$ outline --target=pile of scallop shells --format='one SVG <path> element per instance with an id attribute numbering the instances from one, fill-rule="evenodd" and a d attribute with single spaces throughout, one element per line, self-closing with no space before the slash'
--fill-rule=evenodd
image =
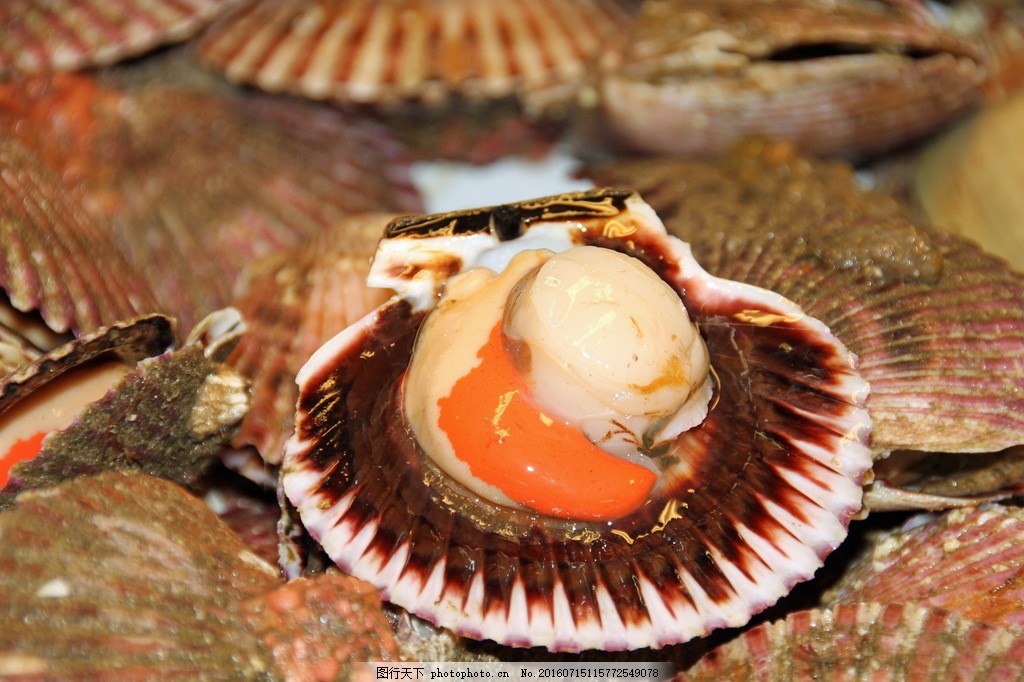
<path id="1" fill-rule="evenodd" d="M 670 661 L 681 679 L 1005 679 L 1024 676 L 1024 509 L 1024 226 L 1021 222 L 1024 5 L 1014 0 L 527 0 L 502 4 L 464 0 L 13 0 L 0 7 L 0 611 L 0 674 L 20 678 L 347 679 L 358 661 Z M 470 189 L 450 212 L 430 213 L 412 172 L 421 163 L 482 163 L 571 154 L 583 192 L 555 185 L 503 205 L 483 206 Z"/>

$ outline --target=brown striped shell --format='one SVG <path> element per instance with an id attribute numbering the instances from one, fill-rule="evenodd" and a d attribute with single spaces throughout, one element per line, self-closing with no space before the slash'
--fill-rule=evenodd
<path id="1" fill-rule="evenodd" d="M 605 39 L 630 17 L 629 3 L 616 0 L 530 0 L 496 3 L 467 0 L 356 0 L 301 2 L 290 0 L 260 0 L 225 18 L 200 40 L 199 51 L 204 60 L 220 69 L 232 80 L 252 84 L 272 92 L 291 92 L 317 99 L 376 104 L 415 100 L 433 102 L 456 96 L 470 100 L 493 100 L 511 97 L 567 99 L 548 92 L 559 88 L 571 91 L 584 75 L 588 60 L 603 47 Z"/>
<path id="2" fill-rule="evenodd" d="M 284 443 L 293 428 L 297 389 L 294 376 L 314 351 L 336 333 L 383 303 L 393 292 L 367 287 L 365 281 L 376 245 L 393 214 L 363 214 L 343 220 L 302 245 L 269 256 L 247 267 L 242 288 L 244 292 L 235 303 L 247 322 L 248 330 L 226 363 L 249 379 L 253 387 L 252 406 L 234 442 L 236 446 L 254 445 L 267 463 L 280 464 Z"/>
<path id="3" fill-rule="evenodd" d="M 698 260 L 713 274 L 771 289 L 789 298 L 826 324 L 860 359 L 859 369 L 872 388 L 867 404 L 873 423 L 872 448 L 881 453 L 899 449 L 945 452 L 996 452 L 1024 441 L 1024 276 L 967 240 L 930 229 L 908 207 L 887 196 L 859 188 L 849 166 L 819 162 L 798 155 L 789 144 L 753 142 L 737 149 L 719 163 L 658 159 L 592 166 L 586 174 L 598 183 L 632 185 L 648 199 L 672 233 L 689 241 Z"/>
<path id="4" fill-rule="evenodd" d="M 1021 630 L 1024 625 L 1024 512 L 1017 506 L 987 505 L 978 508 L 956 509 L 939 514 L 916 515 L 894 531 L 880 532 L 872 537 L 866 549 L 830 590 L 826 598 L 830 603 L 873 602 L 889 604 L 910 604 L 956 612 L 962 619 Z"/>
<path id="5" fill-rule="evenodd" d="M 377 585 L 387 599 L 460 634 L 520 646 L 543 645 L 555 650 L 652 648 L 691 639 L 719 627 L 740 625 L 811 575 L 844 536 L 849 518 L 859 508 L 863 475 L 871 462 L 865 445 L 869 424 L 861 405 L 868 389 L 854 369 L 854 358 L 818 323 L 781 296 L 708 276 L 693 260 L 686 245 L 667 236 L 656 216 L 637 196 L 625 191 L 597 190 L 490 208 L 411 218 L 392 223 L 374 261 L 372 283 L 389 285 L 401 294 L 327 342 L 300 371 L 296 432 L 286 449 L 282 484 L 310 533 L 342 568 Z M 447 277 L 478 262 L 482 250 L 501 259 L 522 248 L 564 248 L 575 242 L 621 250 L 642 260 L 677 291 L 701 330 L 720 384 L 716 405 L 702 425 L 677 437 L 678 459 L 666 458 L 660 487 L 634 512 L 614 521 L 561 520 L 488 502 L 470 494 L 431 463 L 412 438 L 396 396 L 420 322 Z"/>
<path id="6" fill-rule="evenodd" d="M 202 502 L 170 483 L 135 472 L 86 477 L 58 486 L 20 495 L 15 508 L 0 514 L 0 631 L 0 668 L 9 676 L 42 679 L 338 679 L 347 676 L 352 662 L 393 659 L 398 653 L 375 591 L 365 584 L 337 573 L 284 583 L 276 569 L 253 554 Z"/>
<path id="7" fill-rule="evenodd" d="M 811 680 L 963 680 L 994 681 L 1020 679 L 1024 674 L 1024 642 L 1014 632 L 965 620 L 950 612 L 904 604 L 855 603 L 839 605 L 831 608 L 796 612 L 779 621 L 758 626 L 709 653 L 693 666 L 677 675 L 677 682 L 740 680 L 780 682 Z"/>
<path id="8" fill-rule="evenodd" d="M 78 69 L 108 64 L 143 53 L 153 48 L 189 38 L 232 6 L 238 4 L 238 0 L 120 0 L 113 2 L 102 0 L 8 0 L 0 5 L 0 79 L 16 74 Z"/>
<path id="9" fill-rule="evenodd" d="M 596 105 L 604 122 L 622 146 L 635 151 L 665 154 L 719 154 L 745 135 L 763 135 L 790 140 L 806 153 L 857 156 L 879 153 L 925 135 L 981 101 L 986 69 L 981 48 L 941 27 L 936 20 L 903 10 L 918 3 L 796 0 L 646 0 L 637 20 L 618 33 L 600 56 Z"/>

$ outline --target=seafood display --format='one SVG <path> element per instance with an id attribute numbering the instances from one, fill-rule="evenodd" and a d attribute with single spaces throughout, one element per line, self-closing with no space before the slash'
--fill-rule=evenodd
<path id="1" fill-rule="evenodd" d="M 680 679 L 1002 679 L 1024 677 L 1019 539 L 1024 478 L 1024 273 L 1020 272 L 1017 139 L 1024 54 L 1024 6 L 1016 0 L 754 0 L 532 0 L 521 2 L 316 0 L 15 0 L 0 7 L 0 676 L 31 678 L 350 679 L 357 661 L 661 661 Z M 507 176 L 508 199 L 470 181 L 538 156 L 573 160 L 573 170 Z"/>

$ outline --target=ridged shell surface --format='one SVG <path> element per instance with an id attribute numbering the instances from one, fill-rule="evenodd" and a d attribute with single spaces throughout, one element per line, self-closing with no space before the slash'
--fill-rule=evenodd
<path id="1" fill-rule="evenodd" d="M 393 222 L 372 267 L 409 281 L 408 298 L 397 297 L 326 343 L 300 371 L 296 432 L 286 449 L 282 482 L 308 530 L 342 568 L 379 586 L 387 599 L 460 634 L 520 646 L 542 645 L 557 650 L 657 647 L 694 638 L 714 628 L 741 625 L 813 572 L 845 536 L 847 523 L 860 504 L 862 478 L 871 461 L 865 445 L 869 424 L 861 405 L 867 388 L 854 369 L 854 359 L 821 324 L 770 292 L 710 277 L 695 263 L 683 243 L 666 237 L 660 221 L 630 192 L 596 191 L 484 209 Z M 720 386 L 720 397 L 703 425 L 679 436 L 679 461 L 668 462 L 661 487 L 634 513 L 613 522 L 566 521 L 488 503 L 460 488 L 426 458 L 411 436 L 396 395 L 423 314 L 416 302 L 433 298 L 428 291 L 412 292 L 431 279 L 471 266 L 470 253 L 483 242 L 537 245 L 530 232 L 545 224 L 559 226 L 580 241 L 622 250 L 640 259 L 675 287 L 703 333 Z"/>
<path id="2" fill-rule="evenodd" d="M 301 2 L 286 0 L 261 0 L 222 20 L 200 42 L 200 55 L 233 80 L 249 83 L 270 91 L 287 91 L 313 98 L 362 103 L 392 103 L 405 100 L 438 101 L 456 95 L 472 100 L 527 96 L 558 87 L 573 90 L 584 75 L 588 60 L 600 50 L 608 36 L 630 17 L 629 3 L 612 0 L 529 0 L 511 3 L 482 3 L 469 0 L 357 0 Z"/>
<path id="3" fill-rule="evenodd" d="M 600 57 L 599 106 L 609 128 L 626 148 L 649 153 L 718 154 L 746 135 L 764 135 L 791 140 L 806 153 L 862 156 L 886 150 L 929 133 L 982 100 L 981 86 L 986 74 L 982 49 L 940 27 L 938 19 L 903 10 L 917 3 L 792 0 L 649 0 L 642 5 L 639 19 L 614 36 Z"/>
<path id="4" fill-rule="evenodd" d="M 595 182 L 636 187 L 662 217 L 671 232 L 690 242 L 698 260 L 713 274 L 771 289 L 799 303 L 808 313 L 822 320 L 860 359 L 859 370 L 872 386 L 867 405 L 873 420 L 872 446 L 877 450 L 910 449 L 933 451 L 997 452 L 1024 440 L 1024 277 L 971 242 L 927 227 L 908 207 L 887 196 L 859 188 L 848 166 L 815 161 L 797 154 L 789 144 L 750 143 L 716 163 L 664 159 L 606 164 L 586 171 Z"/>
<path id="5" fill-rule="evenodd" d="M 111 473 L 21 495 L 16 508 L 0 514 L 0 663 L 5 674 L 28 679 L 110 678 L 157 679 L 314 679 L 315 670 L 343 676 L 350 661 L 393 659 L 396 649 L 378 599 L 366 585 L 338 575 L 284 584 L 274 568 L 253 555 L 201 502 L 170 483 L 136 473 Z"/>
<path id="6" fill-rule="evenodd" d="M 158 311 L 158 307 L 148 286 L 119 253 L 113 236 L 103 223 L 85 210 L 86 196 L 45 163 L 37 150 L 17 137 L 16 126 L 0 113 L 0 185 L 0 288 L 6 292 L 12 306 L 23 313 L 38 312 L 49 328 L 57 332 L 85 333 L 130 317 Z"/>
<path id="7" fill-rule="evenodd" d="M 335 112 L 307 103 L 273 99 L 266 96 L 234 96 L 174 87 L 145 87 L 130 92 L 106 87 L 86 76 L 63 75 L 40 89 L 23 91 L 21 129 L 34 130 L 61 171 L 81 184 L 89 211 L 113 230 L 114 240 L 135 272 L 145 278 L 159 299 L 161 311 L 174 314 L 186 329 L 205 315 L 230 303 L 237 277 L 245 265 L 262 255 L 300 243 L 351 213 L 370 210 L 417 210 L 421 202 L 408 177 L 405 155 L 388 134 L 377 126 L 352 122 Z"/>
<path id="8" fill-rule="evenodd" d="M 187 39 L 232 6 L 238 4 L 238 0 L 10 0 L 0 5 L 0 79 L 14 74 L 77 69 L 109 64 L 128 57 L 135 56 L 155 47 Z"/>
<path id="9" fill-rule="evenodd" d="M 897 530 L 873 535 L 867 549 L 825 597 L 834 603 L 857 602 L 875 602 L 887 604 L 911 604 L 957 612 L 963 619 L 1021 630 L 1024 626 L 1024 514 L 1019 507 L 988 505 L 980 508 L 957 509 L 942 513 L 913 517 Z"/>
<path id="10" fill-rule="evenodd" d="M 268 463 L 279 464 L 283 455 L 283 447 L 294 426 L 294 409 L 298 393 L 294 377 L 314 351 L 336 333 L 383 303 L 394 292 L 367 287 L 366 282 L 371 258 L 387 224 L 394 216 L 387 214 L 366 214 L 341 221 L 307 243 L 267 257 L 248 268 L 244 274 L 243 294 L 235 304 L 247 320 L 248 330 L 226 363 L 251 380 L 253 394 L 252 406 L 235 441 L 236 446 L 254 445 Z"/>
<path id="11" fill-rule="evenodd" d="M 804 680 L 854 680 L 923 682 L 931 680 L 1002 680 L 1021 679 L 1024 674 L 1024 642 L 1011 631 L 971 622 L 941 609 L 924 609 L 910 604 L 842 604 L 829 609 L 796 612 L 779 621 L 758 626 L 740 635 L 737 639 L 715 649 L 688 670 L 679 673 L 676 678 L 680 682 L 723 679 L 780 682 Z"/>

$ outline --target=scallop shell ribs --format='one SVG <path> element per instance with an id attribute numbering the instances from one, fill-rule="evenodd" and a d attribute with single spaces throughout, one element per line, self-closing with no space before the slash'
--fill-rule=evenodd
<path id="1" fill-rule="evenodd" d="M 296 432 L 286 447 L 282 484 L 309 531 L 342 568 L 376 585 L 387 599 L 458 634 L 514 645 L 566 650 L 658 647 L 695 638 L 717 628 L 741 625 L 811 575 L 846 535 L 850 517 L 860 508 L 870 423 L 863 405 L 869 388 L 856 371 L 854 356 L 820 323 L 777 294 L 710 276 L 694 261 L 686 244 L 670 236 L 649 206 L 629 191 L 596 190 L 471 211 L 401 219 L 390 224 L 371 268 L 370 283 L 395 289 L 395 297 L 323 345 L 300 371 Z M 440 432 L 425 416 L 435 411 L 429 398 L 415 403 L 408 385 L 417 353 L 456 372 L 461 343 L 474 335 L 505 339 L 513 378 L 545 349 L 527 339 L 527 350 L 496 333 L 485 313 L 465 315 L 442 349 L 432 348 L 416 338 L 477 281 L 499 280 L 531 258 L 546 264 L 579 249 L 613 249 L 634 267 L 649 268 L 677 298 L 700 336 L 692 357 L 678 357 L 643 387 L 629 374 L 630 358 L 611 358 L 606 379 L 620 381 L 645 400 L 667 382 L 679 380 L 697 396 L 694 419 L 674 424 L 678 412 L 694 405 L 679 399 L 650 423 L 625 406 L 616 438 L 545 449 L 534 445 L 551 424 L 578 426 L 539 396 L 544 381 L 525 380 L 516 388 L 482 389 L 454 409 L 449 406 L 475 372 L 495 371 L 504 353 L 480 347 L 477 365 L 438 398 Z M 491 469 L 519 459 L 560 477 L 568 499 L 532 500 L 516 491 L 517 476 L 481 481 Z M 483 436 L 445 458 L 437 449 L 480 426 L 465 425 L 490 389 L 509 399 L 494 411 L 494 438 L 525 443 L 487 461 L 492 442 Z M 600 476 L 609 457 L 625 481 L 599 481 L 617 492 L 636 480 L 643 483 L 636 501 L 594 519 L 581 481 Z M 505 419 L 516 404 L 515 390 L 529 395 L 517 409 L 539 412 L 540 426 L 521 429 Z M 601 309 L 612 316 L 619 288 L 587 273 L 576 284 L 597 282 L 587 296 L 610 292 Z M 613 344 L 654 335 L 655 323 L 604 335 Z M 713 395 L 708 404 L 700 382 L 700 344 L 706 347 Z M 552 285 L 559 277 L 527 267 L 528 276 Z M 678 378 L 676 365 L 698 370 L 689 384 Z M 593 337 L 565 334 L 571 345 L 592 344 Z M 641 302 L 625 320 L 644 320 Z M 598 391 L 593 403 L 609 402 Z"/>

